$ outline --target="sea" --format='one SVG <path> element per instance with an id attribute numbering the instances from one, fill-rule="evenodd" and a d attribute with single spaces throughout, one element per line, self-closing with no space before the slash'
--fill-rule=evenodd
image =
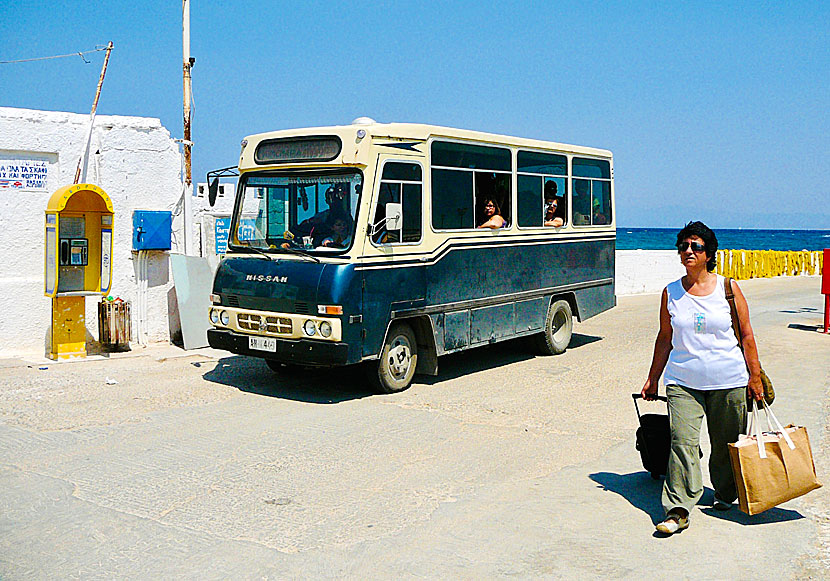
<path id="1" fill-rule="evenodd" d="M 720 249 L 769 250 L 787 251 L 820 250 L 830 247 L 830 230 L 735 229 L 714 229 Z M 678 228 L 628 228 L 618 227 L 616 245 L 617 250 L 674 250 Z"/>

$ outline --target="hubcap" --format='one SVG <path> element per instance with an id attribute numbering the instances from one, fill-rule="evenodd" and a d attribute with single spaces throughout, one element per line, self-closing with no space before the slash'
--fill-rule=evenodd
<path id="1" fill-rule="evenodd" d="M 411 351 L 410 346 L 406 338 L 400 336 L 395 338 L 388 353 L 388 360 L 390 370 L 397 380 L 405 377 L 411 364 Z"/>

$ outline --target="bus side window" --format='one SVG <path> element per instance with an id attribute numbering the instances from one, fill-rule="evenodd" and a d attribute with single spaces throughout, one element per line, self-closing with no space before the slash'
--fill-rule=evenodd
<path id="1" fill-rule="evenodd" d="M 599 225 L 606 225 L 611 223 L 610 182 L 597 180 L 592 182 L 592 224 Z"/>
<path id="2" fill-rule="evenodd" d="M 568 224 L 568 194 L 567 187 L 568 161 L 565 155 L 544 152 L 520 150 L 517 154 L 517 176 L 518 190 L 517 203 L 518 225 L 522 227 L 536 227 L 543 226 L 560 227 Z"/>
<path id="3" fill-rule="evenodd" d="M 572 162 L 573 184 L 573 218 L 574 224 L 583 225 L 607 225 L 612 223 L 611 208 L 611 170 L 609 161 L 597 159 L 575 157 Z"/>
<path id="4" fill-rule="evenodd" d="M 566 179 L 563 177 L 546 177 L 544 179 L 544 206 L 542 212 L 544 215 L 544 225 L 559 227 L 567 224 L 568 220 L 568 199 L 566 187 Z"/>
<path id="5" fill-rule="evenodd" d="M 591 212 L 591 181 L 586 179 L 573 179 L 573 195 L 572 199 L 573 211 L 573 221 L 575 225 L 586 225 L 590 224 Z"/>
<path id="6" fill-rule="evenodd" d="M 373 219 L 371 238 L 373 243 L 378 244 L 413 243 L 421 241 L 422 232 L 422 174 L 420 165 L 412 163 L 388 162 L 384 167 Z M 398 224 L 392 224 L 387 219 L 385 206 L 390 203 L 401 204 L 401 219 Z"/>
<path id="7" fill-rule="evenodd" d="M 491 198 L 499 208 L 499 215 L 507 221 L 504 226 L 509 227 L 511 207 L 511 178 L 512 166 L 511 153 L 508 148 L 468 143 L 447 142 L 436 140 L 431 144 L 431 169 L 432 227 L 439 230 L 462 229 L 472 229 L 484 222 L 485 198 Z"/>
<path id="8" fill-rule="evenodd" d="M 542 226 L 543 214 L 541 210 L 542 206 L 542 177 L 534 175 L 525 175 L 519 174 L 517 180 L 518 185 L 517 206 L 517 222 L 520 227 L 527 227 Z"/>
<path id="9" fill-rule="evenodd" d="M 511 218 L 511 199 L 510 174 L 491 172 L 474 172 L 475 184 L 476 212 L 475 224 L 480 224 L 488 220 L 484 212 L 484 205 L 487 200 L 492 200 L 496 202 L 499 214 L 505 221 L 503 228 L 510 228 Z"/>

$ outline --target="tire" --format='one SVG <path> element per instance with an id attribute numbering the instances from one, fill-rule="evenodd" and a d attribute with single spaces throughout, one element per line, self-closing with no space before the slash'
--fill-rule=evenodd
<path id="1" fill-rule="evenodd" d="M 572 336 L 573 326 L 573 319 L 571 307 L 568 301 L 559 299 L 553 302 L 547 311 L 544 332 L 537 336 L 537 346 L 543 355 L 555 355 L 563 353 L 569 345 Z"/>
<path id="2" fill-rule="evenodd" d="M 405 323 L 395 323 L 390 328 L 378 361 L 371 364 L 368 371 L 369 380 L 379 393 L 396 393 L 407 389 L 410 385 L 414 376 L 417 363 L 417 345 L 415 335 L 410 326 Z"/>

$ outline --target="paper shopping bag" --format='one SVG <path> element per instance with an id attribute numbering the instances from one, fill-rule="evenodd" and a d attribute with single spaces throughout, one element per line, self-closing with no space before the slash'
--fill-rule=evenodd
<path id="1" fill-rule="evenodd" d="M 749 515 L 757 514 L 822 486 L 817 478 L 810 444 L 806 428 L 792 425 L 783 428 L 768 408 L 764 405 L 768 422 L 771 414 L 778 429 L 761 433 L 757 409 L 753 404 L 755 433 L 751 435 L 742 435 L 736 443 L 729 445 L 730 459 L 737 489 L 740 510 Z"/>

